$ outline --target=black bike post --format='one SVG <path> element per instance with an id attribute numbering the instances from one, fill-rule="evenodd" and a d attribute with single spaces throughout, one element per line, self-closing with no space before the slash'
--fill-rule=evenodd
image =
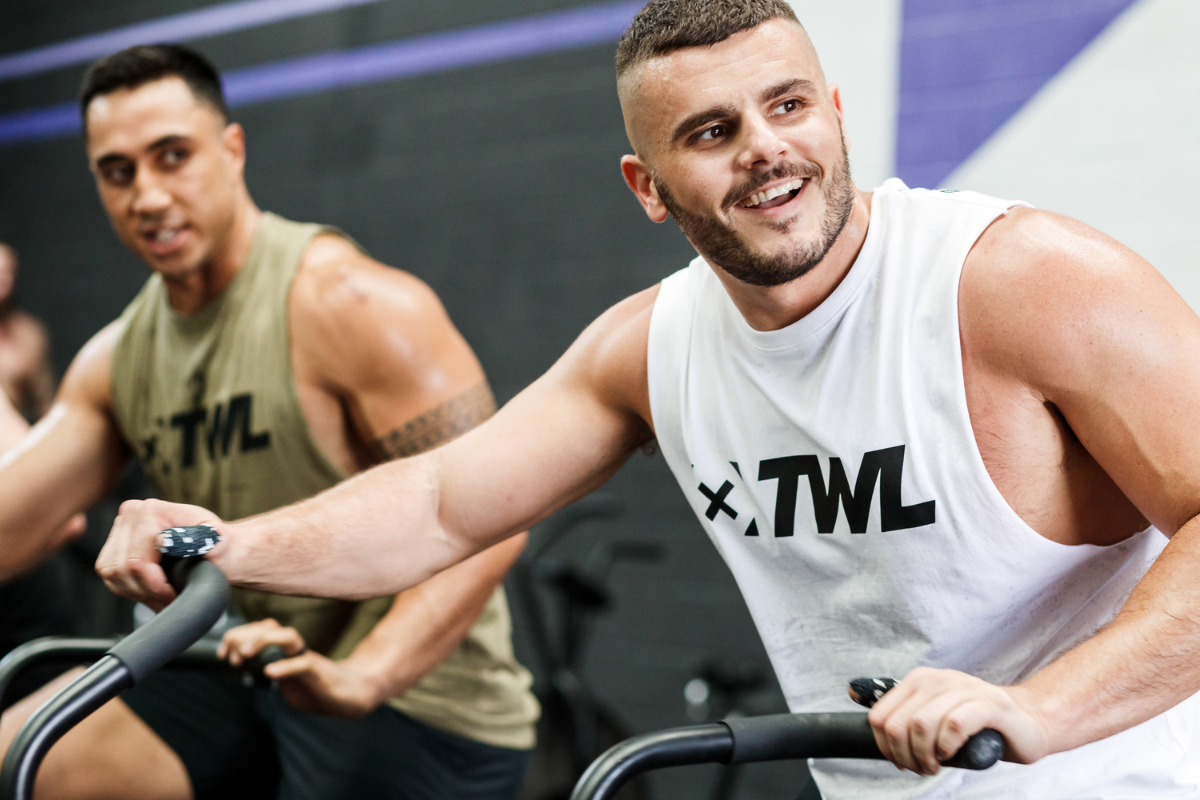
<path id="1" fill-rule="evenodd" d="M 154 618 L 111 648 L 99 661 L 43 704 L 25 723 L 10 746 L 0 771 L 0 800 L 31 800 L 37 771 L 50 748 L 74 725 L 112 699 L 183 652 L 208 631 L 226 609 L 230 592 L 228 581 L 215 565 L 203 559 L 191 559 L 168 564 L 164 558 L 164 565 L 176 589 L 183 587 L 177 600 Z"/>

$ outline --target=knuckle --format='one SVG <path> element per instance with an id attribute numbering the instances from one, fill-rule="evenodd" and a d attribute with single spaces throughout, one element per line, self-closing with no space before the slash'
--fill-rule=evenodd
<path id="1" fill-rule="evenodd" d="M 962 715 L 958 713 L 950 713 L 945 720 L 945 729 L 949 732 L 957 735 L 965 732 L 966 728 L 966 722 Z"/>
<path id="2" fill-rule="evenodd" d="M 888 738 L 894 742 L 902 741 L 906 738 L 907 730 L 906 726 L 897 721 L 889 721 L 883 727 L 883 732 Z"/>
<path id="3" fill-rule="evenodd" d="M 913 718 L 910 724 L 911 729 L 918 734 L 925 735 L 929 734 L 934 728 L 935 723 L 928 716 L 920 715 Z"/>

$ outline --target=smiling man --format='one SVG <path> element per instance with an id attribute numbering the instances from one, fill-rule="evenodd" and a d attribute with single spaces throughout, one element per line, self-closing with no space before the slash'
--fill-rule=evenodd
<path id="1" fill-rule="evenodd" d="M 403 588 L 502 540 L 598 486 L 653 437 L 742 588 L 793 711 L 851 710 L 844 683 L 860 675 L 907 676 L 869 715 L 882 751 L 908 774 L 877 762 L 817 761 L 812 770 L 826 798 L 997 798 L 1192 797 L 1200 793 L 1200 483 L 1200 321 L 1151 266 L 1121 245 L 1071 219 L 976 194 L 911 190 L 894 180 L 867 194 L 851 183 L 841 98 L 788 4 L 779 0 L 651 0 L 617 48 L 618 89 L 633 153 L 622 160 L 624 177 L 652 221 L 675 217 L 700 255 L 689 267 L 611 309 L 590 327 L 551 370 L 478 429 L 434 452 L 370 470 L 311 500 L 252 520 L 218 525 L 226 538 L 210 555 L 236 583 L 263 589 L 353 598 Z M 154 548 L 157 530 L 212 519 L 206 509 L 150 502 L 127 507 L 97 565 L 111 586 L 131 596 L 170 600 Z M 987 726 L 1004 734 L 1008 762 L 980 774 L 938 768 L 969 736 Z"/>
<path id="2" fill-rule="evenodd" d="M 100 498 L 130 456 L 137 457 L 161 498 L 200 503 L 233 518 L 263 512 L 315 494 L 378 461 L 409 456 L 453 438 L 490 416 L 495 406 L 481 367 L 430 289 L 414 277 L 373 261 L 336 229 L 292 222 L 257 209 L 244 183 L 245 135 L 228 117 L 217 72 L 203 57 L 184 47 L 154 46 L 124 50 L 89 67 L 81 95 L 88 158 L 102 203 L 119 238 L 155 273 L 119 319 L 96 335 L 74 359 L 53 410 L 0 466 L 0 579 L 33 564 L 58 542 L 66 518 Z M 236 665 L 273 643 L 291 655 L 266 669 L 281 691 L 244 686 L 233 676 L 182 672 L 156 674 L 84 721 L 51 750 L 38 778 L 38 798 L 234 798 L 473 797 L 503 800 L 516 795 L 532 747 L 537 709 L 527 672 L 513 659 L 507 604 L 499 582 L 522 548 L 519 536 L 397 595 L 354 603 L 235 591 L 234 612 L 249 623 L 227 630 L 219 651 Z M 0 724 L 2 749 L 53 686 L 12 708 Z"/>

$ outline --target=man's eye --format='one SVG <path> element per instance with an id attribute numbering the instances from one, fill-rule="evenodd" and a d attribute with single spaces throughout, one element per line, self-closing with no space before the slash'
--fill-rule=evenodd
<path id="1" fill-rule="evenodd" d="M 722 124 L 711 126 L 700 133 L 697 140 L 714 140 L 725 137 L 728 132 L 727 127 Z"/>
<path id="2" fill-rule="evenodd" d="M 132 179 L 133 173 L 133 169 L 130 165 L 108 166 L 101 171 L 106 181 L 114 184 L 123 185 L 129 183 Z"/>
<path id="3" fill-rule="evenodd" d="M 772 112 L 777 115 L 792 113 L 800 108 L 800 101 L 793 99 L 789 99 L 778 104 Z"/>
<path id="4" fill-rule="evenodd" d="M 187 152 L 182 149 L 169 149 L 164 151 L 161 158 L 163 163 L 168 166 L 177 166 L 183 162 L 187 156 Z"/>

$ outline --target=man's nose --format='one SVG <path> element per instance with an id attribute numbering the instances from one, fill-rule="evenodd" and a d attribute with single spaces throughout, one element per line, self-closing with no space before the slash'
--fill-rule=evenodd
<path id="1" fill-rule="evenodd" d="M 171 195 L 150 175 L 146 174 L 149 170 L 139 170 L 139 174 L 135 180 L 135 195 L 132 210 L 139 215 L 154 215 L 165 211 L 170 205 L 172 201 Z"/>
<path id="2" fill-rule="evenodd" d="M 740 167 L 749 170 L 759 169 L 764 165 L 773 164 L 786 154 L 787 147 L 768 120 L 760 114 L 748 114 L 743 118 L 740 136 L 740 147 L 738 151 L 738 162 Z"/>

